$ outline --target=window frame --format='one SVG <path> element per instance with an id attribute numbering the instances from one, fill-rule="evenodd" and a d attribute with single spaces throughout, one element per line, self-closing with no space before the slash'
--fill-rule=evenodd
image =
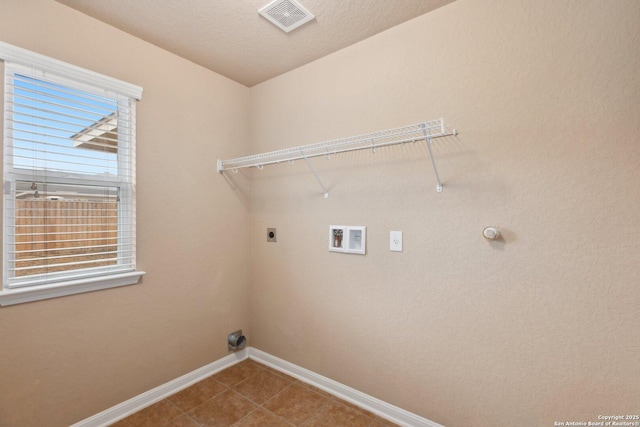
<path id="1" fill-rule="evenodd" d="M 8 249 L 16 245 L 14 240 L 8 238 L 8 230 L 15 224 L 13 218 L 8 218 L 7 200 L 16 200 L 9 197 L 3 196 L 3 284 L 0 290 L 0 306 L 9 305 L 122 286 L 136 284 L 145 272 L 136 270 L 135 237 L 135 156 L 131 163 L 130 174 L 118 175 L 117 181 L 121 190 L 118 217 L 119 224 L 124 214 L 131 218 L 131 229 L 127 230 L 132 240 L 132 250 L 130 266 L 124 269 L 110 269 L 111 271 L 98 272 L 80 277 L 71 270 L 62 274 L 53 274 L 53 280 L 40 280 L 30 284 L 24 280 L 16 282 L 10 279 Z M 4 62 L 2 68 L 3 88 L 2 97 L 4 106 L 3 127 L 3 148 L 7 150 L 6 138 L 10 131 L 8 116 L 13 113 L 6 100 L 9 93 L 7 73 L 27 75 L 31 78 L 59 83 L 71 88 L 89 93 L 100 93 L 106 91 L 117 94 L 118 110 L 123 102 L 129 110 L 135 125 L 135 102 L 141 99 L 142 91 L 140 87 L 20 48 L 0 41 L 0 63 Z M 3 190 L 5 194 L 29 174 L 22 176 L 18 168 L 3 168 Z M 56 181 L 69 183 L 75 185 L 103 185 L 104 181 L 93 179 L 89 176 L 70 176 L 65 174 L 56 177 Z M 130 135 L 123 136 L 131 139 L 129 147 L 135 154 L 135 127 Z"/>

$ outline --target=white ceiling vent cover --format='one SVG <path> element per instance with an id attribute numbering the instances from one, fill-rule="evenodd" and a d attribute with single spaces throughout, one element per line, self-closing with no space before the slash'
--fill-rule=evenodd
<path id="1" fill-rule="evenodd" d="M 310 12 L 296 1 L 294 0 L 274 0 L 274 1 L 265 6 L 258 11 L 260 15 L 261 15 L 287 33 L 307 22 L 311 21 L 315 17 Z"/>

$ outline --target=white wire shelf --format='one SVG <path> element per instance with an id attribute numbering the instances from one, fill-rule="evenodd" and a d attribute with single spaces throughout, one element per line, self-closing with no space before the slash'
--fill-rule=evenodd
<path id="1" fill-rule="evenodd" d="M 442 191 L 442 185 L 440 181 L 430 145 L 433 139 L 448 136 L 457 135 L 457 131 L 448 129 L 444 123 L 444 119 L 439 119 L 391 129 L 345 138 L 279 150 L 227 160 L 217 160 L 217 172 L 231 171 L 235 173 L 241 168 L 256 167 L 260 169 L 267 165 L 304 159 L 323 189 L 325 197 L 328 197 L 328 192 L 320 180 L 318 175 L 308 159 L 313 157 L 324 156 L 328 158 L 333 155 L 345 152 L 367 149 L 375 151 L 376 148 L 381 147 L 419 141 L 426 141 L 432 165 L 436 176 L 438 193 Z"/>

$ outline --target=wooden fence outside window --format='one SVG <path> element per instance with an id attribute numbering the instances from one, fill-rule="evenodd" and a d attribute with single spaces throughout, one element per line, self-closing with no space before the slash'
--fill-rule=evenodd
<path id="1" fill-rule="evenodd" d="M 21 276 L 117 264 L 117 245 L 118 205 L 116 201 L 67 200 L 51 200 L 29 199 L 31 200 L 15 200 L 16 262 L 16 269 L 28 268 L 24 270 L 16 270 L 16 276 Z"/>

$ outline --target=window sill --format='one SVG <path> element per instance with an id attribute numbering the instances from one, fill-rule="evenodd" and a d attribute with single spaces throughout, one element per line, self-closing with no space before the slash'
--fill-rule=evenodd
<path id="1" fill-rule="evenodd" d="M 140 277 L 146 273 L 142 271 L 131 272 L 107 276 L 76 280 L 45 285 L 12 289 L 4 289 L 0 291 L 0 306 L 5 306 L 47 299 L 87 292 L 135 284 L 139 281 Z"/>

